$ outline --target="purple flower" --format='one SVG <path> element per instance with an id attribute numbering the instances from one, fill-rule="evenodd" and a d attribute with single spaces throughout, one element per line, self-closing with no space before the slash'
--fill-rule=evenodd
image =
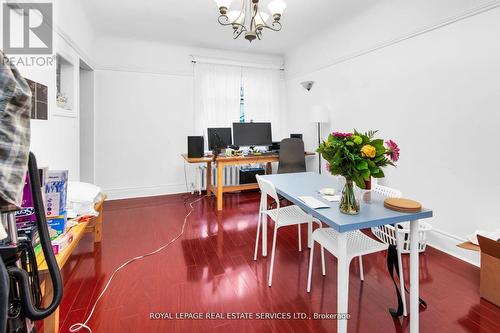
<path id="1" fill-rule="evenodd" d="M 389 139 L 386 143 L 388 151 L 386 153 L 390 158 L 392 161 L 393 162 L 397 162 L 399 159 L 400 154 L 400 150 L 398 146 L 394 141 L 390 140 Z"/>
<path id="2" fill-rule="evenodd" d="M 330 171 L 330 163 L 327 162 L 326 165 L 326 169 L 329 173 Z"/>
<path id="3" fill-rule="evenodd" d="M 350 137 L 354 134 L 350 133 L 334 132 L 331 134 L 335 137 L 342 138 L 344 138 Z"/>

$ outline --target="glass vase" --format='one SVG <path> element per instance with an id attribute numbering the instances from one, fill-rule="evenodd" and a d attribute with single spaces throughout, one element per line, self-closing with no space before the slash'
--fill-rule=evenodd
<path id="1" fill-rule="evenodd" d="M 340 212 L 350 215 L 354 215 L 359 214 L 360 206 L 355 194 L 355 189 L 354 184 L 352 179 L 346 178 L 346 182 L 343 189 L 341 198 L 339 206 Z"/>

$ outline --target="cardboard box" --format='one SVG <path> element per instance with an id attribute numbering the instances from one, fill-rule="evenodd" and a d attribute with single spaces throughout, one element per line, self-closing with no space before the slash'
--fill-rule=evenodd
<path id="1" fill-rule="evenodd" d="M 45 185 L 44 197 L 46 210 L 47 221 L 50 228 L 54 230 L 59 234 L 64 233 L 67 218 L 66 203 L 68 176 L 68 171 L 49 171 L 47 175 L 47 181 Z"/>
<path id="2" fill-rule="evenodd" d="M 498 306 L 500 306 L 500 242 L 478 235 L 479 246 L 481 251 L 480 287 L 480 296 Z"/>

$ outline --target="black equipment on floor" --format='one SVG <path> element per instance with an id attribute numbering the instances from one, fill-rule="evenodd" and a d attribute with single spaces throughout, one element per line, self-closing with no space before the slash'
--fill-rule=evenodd
<path id="1" fill-rule="evenodd" d="M 6 333 L 21 333 L 36 332 L 36 328 L 32 321 L 41 320 L 51 315 L 57 308 L 62 300 L 63 290 L 63 284 L 58 265 L 54 255 L 47 225 L 41 190 L 39 174 L 35 156 L 30 152 L 28 166 L 28 171 L 33 199 L 37 227 L 41 246 L 47 265 L 53 289 L 53 298 L 51 302 L 46 308 L 42 308 L 42 297 L 35 253 L 30 240 L 18 237 L 15 221 L 15 209 L 1 207 L 1 220 L 8 234 L 8 238 L 0 243 L 0 253 L 2 261 L 0 265 L 4 265 L 9 278 L 8 294 L 7 317 L 0 318 L 0 326 L 6 322 Z M 0 273 L 4 272 L 0 280 L 0 293 L 2 297 L 0 305 L 0 315 L 5 315 L 5 310 L 3 283 L 5 271 L 0 267 Z"/>
<path id="2" fill-rule="evenodd" d="M 240 179 L 239 183 L 242 184 L 250 184 L 255 183 L 257 182 L 256 177 L 256 175 L 264 175 L 266 171 L 262 168 L 246 168 L 244 169 L 240 169 L 239 174 Z"/>

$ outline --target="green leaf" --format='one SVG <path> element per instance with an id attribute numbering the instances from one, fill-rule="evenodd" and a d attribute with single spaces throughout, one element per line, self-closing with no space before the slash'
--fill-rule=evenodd
<path id="1" fill-rule="evenodd" d="M 363 160 L 359 161 L 356 165 L 356 169 L 359 170 L 366 170 L 368 169 L 368 165 L 367 161 Z"/>
<path id="2" fill-rule="evenodd" d="M 358 135 L 354 135 L 353 137 L 352 135 L 352 139 L 355 144 L 360 145 L 363 143 L 363 139 L 362 137 Z"/>
<path id="3" fill-rule="evenodd" d="M 365 182 L 364 178 L 360 175 L 356 175 L 353 179 L 357 186 L 361 188 L 361 189 L 365 189 Z"/>
<path id="4" fill-rule="evenodd" d="M 364 170 L 362 171 L 361 172 L 362 176 L 365 181 L 368 181 L 370 178 L 370 174 L 371 176 L 370 170 Z"/>

